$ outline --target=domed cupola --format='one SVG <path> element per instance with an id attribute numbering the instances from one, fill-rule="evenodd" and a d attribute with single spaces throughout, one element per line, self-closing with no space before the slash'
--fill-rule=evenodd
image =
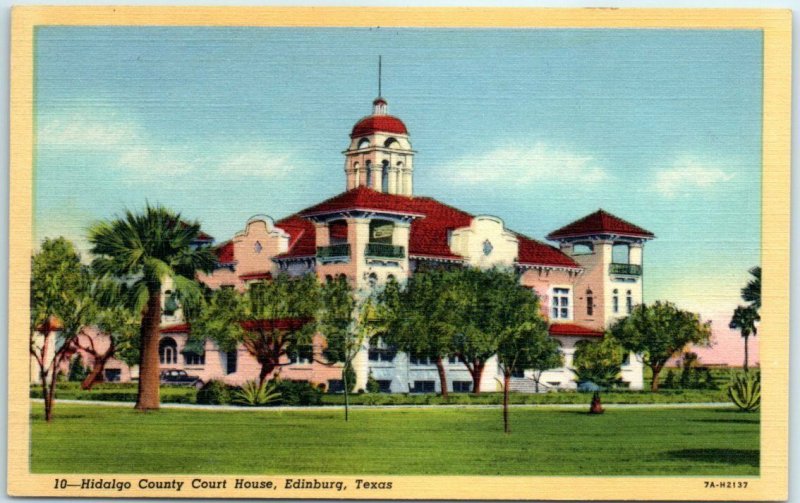
<path id="1" fill-rule="evenodd" d="M 345 153 L 345 171 L 347 178 L 347 191 L 363 185 L 380 192 L 410 196 L 413 192 L 413 151 L 410 143 L 406 126 L 400 119 L 387 114 L 388 102 L 380 96 L 373 101 L 373 114 L 363 118 L 356 123 L 350 134 L 351 142 Z"/>

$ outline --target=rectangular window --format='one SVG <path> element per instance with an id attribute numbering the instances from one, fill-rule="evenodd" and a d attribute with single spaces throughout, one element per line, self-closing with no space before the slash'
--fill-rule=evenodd
<path id="1" fill-rule="evenodd" d="M 391 380 L 376 380 L 379 385 L 380 389 L 379 391 L 382 393 L 390 393 L 391 391 Z"/>
<path id="2" fill-rule="evenodd" d="M 551 299 L 551 319 L 571 319 L 571 312 L 570 289 L 566 288 L 553 288 Z"/>
<path id="3" fill-rule="evenodd" d="M 191 352 L 187 352 L 189 353 L 184 353 L 185 365 L 205 365 L 205 354 L 198 355 L 198 354 Z"/>
<path id="4" fill-rule="evenodd" d="M 310 364 L 313 359 L 313 350 L 311 346 L 301 346 L 303 347 L 298 347 L 289 353 L 289 359 L 291 364 Z"/>
<path id="5" fill-rule="evenodd" d="M 448 359 L 448 363 L 452 365 L 457 364 L 460 362 L 456 356 L 449 356 Z"/>
<path id="6" fill-rule="evenodd" d="M 229 374 L 235 373 L 237 370 L 237 351 L 235 350 L 230 352 L 226 353 L 226 373 Z"/>
<path id="7" fill-rule="evenodd" d="M 453 392 L 459 392 L 468 393 L 472 391 L 472 381 L 453 381 L 452 386 L 453 384 Z"/>
<path id="8" fill-rule="evenodd" d="M 432 357 L 422 356 L 411 356 L 409 360 L 411 365 L 436 365 L 436 359 Z"/>
<path id="9" fill-rule="evenodd" d="M 104 380 L 107 382 L 119 382 L 121 379 L 121 369 L 104 369 Z"/>
<path id="10" fill-rule="evenodd" d="M 513 369 L 511 375 L 511 377 L 516 378 L 524 378 L 524 370 L 520 369 Z"/>
<path id="11" fill-rule="evenodd" d="M 629 290 L 627 297 L 626 298 L 626 303 L 627 313 L 631 315 L 633 308 L 633 304 L 632 297 Z"/>
<path id="12" fill-rule="evenodd" d="M 331 380 L 328 380 L 328 393 L 342 393 L 344 390 L 343 380 L 339 379 L 335 379 Z"/>
<path id="13" fill-rule="evenodd" d="M 435 381 L 429 380 L 431 381 L 414 381 L 413 385 L 410 391 L 412 393 L 431 393 L 435 391 Z"/>

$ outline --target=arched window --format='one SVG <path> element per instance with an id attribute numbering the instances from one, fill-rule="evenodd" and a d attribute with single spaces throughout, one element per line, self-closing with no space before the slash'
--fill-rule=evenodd
<path id="1" fill-rule="evenodd" d="M 612 302 L 613 310 L 614 314 L 619 312 L 619 304 L 618 289 L 614 289 L 613 292 Z"/>
<path id="2" fill-rule="evenodd" d="M 331 283 L 333 280 L 333 276 L 329 274 L 330 275 L 326 275 L 325 278 L 326 283 Z"/>
<path id="3" fill-rule="evenodd" d="M 632 292 L 631 290 L 627 290 L 626 295 L 626 303 L 627 313 L 630 314 L 632 313 L 633 305 Z"/>
<path id="4" fill-rule="evenodd" d="M 587 289 L 586 292 L 586 312 L 587 316 L 593 316 L 593 293 L 591 289 Z"/>
<path id="5" fill-rule="evenodd" d="M 366 184 L 365 182 L 366 187 L 371 188 L 372 186 L 372 166 L 370 161 L 367 161 L 366 164 Z"/>
<path id="6" fill-rule="evenodd" d="M 384 143 L 384 147 L 391 148 L 397 148 L 399 147 L 399 143 L 395 138 L 391 137 L 386 139 Z"/>
<path id="7" fill-rule="evenodd" d="M 385 159 L 382 163 L 382 172 L 381 187 L 381 191 L 385 193 L 388 192 L 389 180 L 389 161 Z"/>
<path id="8" fill-rule="evenodd" d="M 366 148 L 370 146 L 370 142 L 368 138 L 362 138 L 359 142 L 357 148 L 357 149 L 361 149 Z"/>
<path id="9" fill-rule="evenodd" d="M 374 273 L 370 273 L 368 277 L 368 283 L 371 288 L 372 288 L 376 287 L 378 278 L 376 274 Z"/>
<path id="10" fill-rule="evenodd" d="M 259 241 L 256 241 L 255 245 L 254 246 L 254 251 L 256 254 L 260 254 L 263 249 L 263 247 Z"/>
<path id="11" fill-rule="evenodd" d="M 177 364 L 177 343 L 170 337 L 164 337 L 159 344 L 159 355 L 161 364 Z"/>

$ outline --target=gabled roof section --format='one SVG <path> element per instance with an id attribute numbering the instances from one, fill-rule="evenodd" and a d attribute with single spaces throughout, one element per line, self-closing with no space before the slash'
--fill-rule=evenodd
<path id="1" fill-rule="evenodd" d="M 283 230 L 289 234 L 290 238 L 288 247 L 288 251 L 275 256 L 274 259 L 287 259 L 307 257 L 313 257 L 316 253 L 316 247 L 315 228 L 313 223 L 296 214 L 285 218 L 276 222 L 275 226 Z"/>
<path id="2" fill-rule="evenodd" d="M 234 243 L 231 241 L 227 241 L 222 243 L 213 250 L 217 258 L 217 262 L 219 266 L 229 265 L 235 263 L 234 250 Z"/>
<path id="3" fill-rule="evenodd" d="M 603 210 L 599 210 L 548 234 L 547 239 L 554 240 L 600 234 L 613 234 L 651 239 L 655 237 L 653 233 L 622 219 Z"/>
<path id="4" fill-rule="evenodd" d="M 538 266 L 559 267 L 579 269 L 583 267 L 570 257 L 557 248 L 535 240 L 523 235 L 517 234 L 518 242 L 518 254 L 517 263 L 521 265 L 532 266 Z"/>
<path id="5" fill-rule="evenodd" d="M 308 217 L 341 211 L 354 210 L 380 211 L 390 213 L 422 216 L 414 211 L 414 198 L 412 197 L 383 193 L 361 186 L 340 194 L 302 211 L 298 214 L 303 217 Z"/>

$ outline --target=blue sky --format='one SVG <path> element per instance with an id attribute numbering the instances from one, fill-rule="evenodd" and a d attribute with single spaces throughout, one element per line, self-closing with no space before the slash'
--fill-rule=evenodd
<path id="1" fill-rule="evenodd" d="M 659 237 L 645 248 L 645 301 L 665 298 L 709 315 L 733 309 L 750 267 L 760 262 L 760 212 L 762 35 L 760 31 L 689 30 L 431 29 L 149 28 L 42 27 L 36 33 L 36 92 L 35 237 L 65 235 L 85 246 L 85 229 L 94 221 L 150 201 L 163 203 L 195 218 L 220 241 L 230 238 L 252 214 L 263 213 L 279 218 L 344 190 L 343 156 L 351 126 L 369 110 L 376 93 L 376 59 L 380 53 L 384 61 L 383 91 L 391 112 L 406 122 L 415 151 L 415 190 L 472 212 L 499 215 L 511 229 L 542 239 L 546 233 L 601 207 L 652 231 Z"/>

